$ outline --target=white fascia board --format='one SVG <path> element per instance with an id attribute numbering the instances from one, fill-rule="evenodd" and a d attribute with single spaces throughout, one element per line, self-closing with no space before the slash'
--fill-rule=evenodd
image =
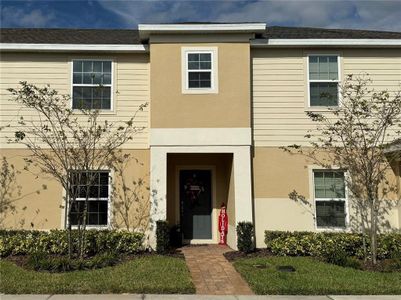
<path id="1" fill-rule="evenodd" d="M 147 52 L 148 50 L 147 45 L 106 44 L 40 44 L 18 43 L 0 43 L 0 51 L 41 51 L 56 52 L 71 51 L 71 52 L 78 51 L 86 51 L 109 52 Z"/>
<path id="2" fill-rule="evenodd" d="M 401 39 L 262 39 L 258 40 L 251 40 L 251 47 L 270 47 L 293 46 L 345 46 L 362 47 L 369 46 L 392 47 L 401 47 Z"/>
<path id="3" fill-rule="evenodd" d="M 138 28 L 141 39 L 147 39 L 151 33 L 165 34 L 168 33 L 220 33 L 224 32 L 231 33 L 235 32 L 236 33 L 263 33 L 266 28 L 266 23 L 230 23 L 226 24 L 139 24 Z"/>

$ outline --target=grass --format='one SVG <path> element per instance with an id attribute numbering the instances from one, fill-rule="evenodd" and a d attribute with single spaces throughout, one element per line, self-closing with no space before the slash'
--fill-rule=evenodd
<path id="1" fill-rule="evenodd" d="M 101 269 L 85 271 L 77 271 L 65 273 L 52 273 L 30 271 L 17 266 L 13 263 L 9 261 L 0 261 L 0 292 L 10 294 L 47 294 L 102 293 L 194 293 L 195 289 L 190 277 L 189 272 L 183 259 L 171 257 L 153 255 L 155 256 L 143 256 L 118 265 Z"/>
<path id="2" fill-rule="evenodd" d="M 268 257 L 264 258 L 246 258 L 240 259 L 234 262 L 234 266 L 251 287 L 256 294 L 283 294 L 304 295 L 345 294 L 401 294 L 401 272 L 388 273 L 370 272 L 347 268 L 321 262 L 311 258 L 305 257 Z M 292 273 L 278 272 L 276 266 L 290 265 L 295 267 L 296 271 Z M 254 267 L 259 264 L 268 266 L 265 269 Z"/>

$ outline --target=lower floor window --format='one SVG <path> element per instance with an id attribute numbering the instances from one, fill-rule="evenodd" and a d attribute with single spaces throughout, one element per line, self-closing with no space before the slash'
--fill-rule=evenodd
<path id="1" fill-rule="evenodd" d="M 345 221 L 346 217 L 345 206 L 345 201 L 341 201 L 337 200 L 338 201 L 316 201 L 316 205 L 317 227 L 346 227 L 346 223 Z"/>
<path id="2" fill-rule="evenodd" d="M 83 224 L 84 220 L 85 212 L 86 211 L 86 225 L 97 226 L 107 226 L 108 224 L 109 193 L 109 171 L 83 172 L 74 171 L 74 172 L 71 176 L 72 193 L 76 193 L 76 199 L 71 208 L 71 225 Z M 86 210 L 85 208 L 85 203 L 87 203 Z"/>
<path id="3" fill-rule="evenodd" d="M 343 171 L 339 170 L 316 170 L 313 172 L 314 178 L 314 189 L 317 227 L 323 228 L 327 227 L 336 228 L 345 228 L 347 216 L 346 203 L 345 180 L 345 175 Z"/>

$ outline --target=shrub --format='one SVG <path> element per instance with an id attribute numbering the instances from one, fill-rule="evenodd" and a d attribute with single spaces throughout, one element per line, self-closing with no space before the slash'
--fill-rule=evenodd
<path id="1" fill-rule="evenodd" d="M 88 259 L 70 259 L 66 256 L 50 256 L 42 252 L 36 252 L 28 257 L 26 266 L 30 269 L 37 271 L 61 272 L 65 272 L 77 270 L 94 269 L 101 268 L 114 265 L 119 261 L 119 255 L 113 252 L 102 253 Z"/>
<path id="2" fill-rule="evenodd" d="M 273 231 L 265 231 L 265 243 L 267 247 L 273 254 L 283 256 L 311 256 L 327 258 L 331 256 L 335 253 L 336 258 L 333 260 L 342 260 L 340 256 L 355 257 L 359 259 L 363 259 L 363 243 L 362 234 L 356 233 L 330 232 L 322 232 L 318 233 L 312 232 L 295 232 Z M 379 235 L 378 244 L 378 259 L 395 258 L 401 258 L 401 233 L 388 233 Z M 367 240 L 367 249 L 369 252 L 369 240 Z"/>
<path id="3" fill-rule="evenodd" d="M 68 252 L 68 232 L 65 230 L 37 231 L 18 230 L 16 231 L 3 231 L 0 231 L 0 256 L 3 257 L 11 255 L 24 255 L 38 253 L 44 253 L 52 255 L 66 255 Z M 87 230 L 85 243 L 84 247 L 84 251 L 87 256 L 92 256 L 101 253 L 114 251 L 120 253 L 132 254 L 141 251 L 144 237 L 143 233 L 135 233 L 126 231 L 104 230 Z M 72 239 L 77 241 L 78 237 L 77 231 L 72 231 Z"/>
<path id="4" fill-rule="evenodd" d="M 157 253 L 164 254 L 168 252 L 170 248 L 170 240 L 169 236 L 170 234 L 170 230 L 167 222 L 162 220 L 158 220 L 160 221 L 156 221 L 156 249 Z"/>
<path id="5" fill-rule="evenodd" d="M 254 251 L 254 228 L 252 223 L 250 222 L 239 222 L 236 229 L 237 233 L 237 244 L 238 250 L 242 252 L 247 253 Z"/>

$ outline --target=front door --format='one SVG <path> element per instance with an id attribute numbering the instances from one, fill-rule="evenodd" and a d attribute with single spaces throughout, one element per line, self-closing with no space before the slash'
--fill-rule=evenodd
<path id="1" fill-rule="evenodd" d="M 212 198 L 211 175 L 211 170 L 181 170 L 179 175 L 180 197 L 180 204 L 181 224 L 184 240 L 194 240 L 203 239 L 208 240 L 212 239 Z"/>

